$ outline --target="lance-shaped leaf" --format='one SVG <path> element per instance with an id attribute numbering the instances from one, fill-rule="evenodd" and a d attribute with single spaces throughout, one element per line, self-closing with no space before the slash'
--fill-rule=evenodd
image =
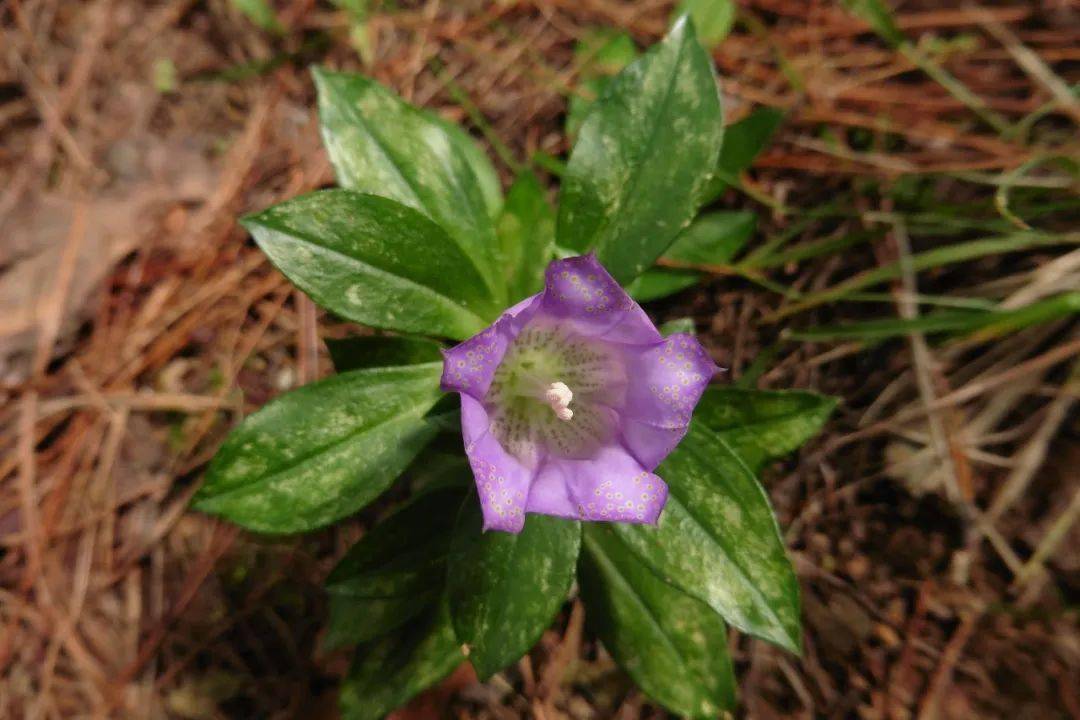
<path id="1" fill-rule="evenodd" d="M 646 693 L 675 713 L 692 718 L 716 718 L 721 711 L 732 708 L 735 701 L 735 683 L 731 658 L 727 649 L 727 631 L 723 620 L 707 605 L 664 582 L 638 559 L 608 527 L 594 523 L 585 527 L 579 578 L 587 619 L 613 657 Z"/>
<path id="2" fill-rule="evenodd" d="M 753 235 L 756 225 L 757 217 L 755 213 L 748 211 L 715 211 L 701 214 L 688 227 L 682 231 L 664 254 L 665 259 L 685 263 L 705 265 L 719 265 L 729 263 L 742 250 Z"/>
<path id="3" fill-rule="evenodd" d="M 492 218 L 497 209 L 492 184 L 495 173 L 464 132 L 400 99 L 393 92 L 367 77 L 315 68 L 313 73 L 317 89 L 323 140 L 341 186 L 359 191 L 384 196 L 423 212 L 453 236 L 501 302 L 502 289 L 494 249 L 496 245 Z"/>
<path id="4" fill-rule="evenodd" d="M 563 178 L 557 232 L 560 245 L 582 252 L 593 248 L 601 262 L 618 281 L 627 283 L 651 265 L 695 214 L 700 193 L 716 165 L 722 136 L 722 119 L 718 88 L 711 60 L 699 43 L 688 17 L 677 22 L 664 40 L 612 79 L 583 124 Z"/>
<path id="5" fill-rule="evenodd" d="M 730 263 L 752 237 L 756 224 L 756 214 L 746 211 L 716 211 L 701 214 L 679 234 L 663 256 L 664 260 L 701 265 L 721 265 Z M 653 266 L 627 284 L 627 292 L 640 303 L 661 298 L 690 287 L 704 278 L 696 271 Z"/>
<path id="6" fill-rule="evenodd" d="M 484 150 L 462 127 L 431 113 L 424 113 L 445 129 L 451 141 L 460 151 L 476 177 L 488 216 L 494 221 L 498 218 L 504 203 L 501 183 L 498 174 Z"/>
<path id="7" fill-rule="evenodd" d="M 451 673 L 464 659 L 444 601 L 431 608 L 406 626 L 374 642 L 357 649 L 352 668 L 341 686 L 340 709 L 343 720 L 371 720 L 380 718 Z"/>
<path id="8" fill-rule="evenodd" d="M 368 641 L 401 626 L 438 601 L 444 589 L 447 558 L 455 515 L 446 508 L 458 508 L 465 493 L 464 485 L 436 487 L 421 495 L 377 525 L 352 546 L 327 579 L 326 588 L 329 598 L 329 621 L 325 641 L 327 648 Z M 467 470 L 459 465 L 458 471 Z"/>
<path id="9" fill-rule="evenodd" d="M 516 534 L 495 531 L 483 532 L 479 504 L 473 495 L 463 505 L 454 533 L 448 570 L 448 594 L 453 623 L 460 641 L 468 646 L 469 659 L 481 678 L 486 678 L 518 659 L 532 647 L 565 601 L 572 581 L 580 547 L 581 528 L 579 522 L 540 515 L 529 515 L 521 532 Z"/>
<path id="10" fill-rule="evenodd" d="M 781 457 L 795 450 L 818 433 L 836 406 L 838 399 L 802 391 L 766 391 L 728 387 L 710 387 L 704 394 L 695 411 L 695 420 L 720 435 L 743 461 L 756 472 L 767 460 Z"/>
<path id="11" fill-rule="evenodd" d="M 784 112 L 768 106 L 757 108 L 746 117 L 727 128 L 723 145 L 718 162 L 719 173 L 730 182 L 736 181 L 738 174 L 750 167 L 754 159 L 765 149 L 784 117 Z"/>
<path id="12" fill-rule="evenodd" d="M 568 98 L 565 123 L 567 137 L 574 138 L 595 101 L 603 92 L 613 76 L 638 57 L 638 51 L 633 39 L 629 34 L 609 28 L 601 27 L 586 33 L 575 45 L 574 62 L 579 68 L 579 81 L 574 93 Z"/>
<path id="13" fill-rule="evenodd" d="M 271 260 L 284 274 L 322 306 L 350 320 L 374 327 L 462 339 L 480 330 L 502 309 L 487 290 L 477 268 L 458 244 L 443 229 L 415 210 L 387 198 L 340 189 L 319 191 L 290 200 L 244 219 L 244 225 Z"/>
<path id="14" fill-rule="evenodd" d="M 279 20 L 274 10 L 266 0 L 232 0 L 232 5 L 245 15 L 252 22 L 262 29 L 275 35 L 285 35 L 285 29 Z"/>
<path id="15" fill-rule="evenodd" d="M 762 107 L 755 110 L 746 117 L 726 128 L 716 171 L 713 177 L 702 192 L 702 203 L 706 204 L 717 198 L 730 185 L 739 185 L 739 174 L 749 168 L 756 157 L 768 144 L 784 117 L 784 113 L 772 107 Z"/>
<path id="16" fill-rule="evenodd" d="M 694 320 L 689 317 L 683 317 L 670 320 L 657 327 L 661 334 L 665 337 L 676 334 L 696 335 L 697 332 Z"/>
<path id="17" fill-rule="evenodd" d="M 626 292 L 637 301 L 643 303 L 669 296 L 695 285 L 701 280 L 700 274 L 692 271 L 688 271 L 654 267 L 646 270 L 625 286 Z"/>
<path id="18" fill-rule="evenodd" d="M 676 16 L 687 13 L 692 17 L 698 29 L 698 34 L 701 41 L 705 46 L 711 48 L 720 44 L 730 31 L 736 17 L 736 6 L 734 0 L 682 0 L 676 8 L 675 12 Z"/>
<path id="19" fill-rule="evenodd" d="M 417 458 L 407 472 L 410 490 L 416 494 L 451 486 L 467 490 L 473 485 L 472 473 L 466 457 L 461 453 L 461 440 L 459 435 L 452 437 L 448 434 L 434 439 Z M 455 522 L 460 503 L 455 503 L 447 512 Z M 430 421 L 431 412 L 427 415 Z"/>
<path id="20" fill-rule="evenodd" d="M 656 471 L 670 486 L 667 504 L 656 527 L 617 524 L 612 527 L 624 543 L 666 581 L 708 604 L 735 627 L 798 653 L 801 641 L 798 584 L 767 497 L 751 471 L 721 438 L 695 419 L 686 438 Z"/>
<path id="21" fill-rule="evenodd" d="M 544 270 L 553 253 L 554 239 L 554 213 L 546 198 L 544 188 L 532 172 L 523 172 L 515 181 L 508 192 L 505 204 L 497 226 L 500 243 L 500 254 L 508 287 L 510 304 L 542 290 Z"/>
<path id="22" fill-rule="evenodd" d="M 438 399 L 439 363 L 406 367 L 359 370 L 333 376 L 280 396 L 244 420 L 230 435 L 210 465 L 206 480 L 193 502 L 196 509 L 222 516 L 251 530 L 279 533 L 303 532 L 327 525 L 362 508 L 387 488 L 436 432 L 422 416 Z"/>
<path id="23" fill-rule="evenodd" d="M 335 370 L 339 372 L 365 368 L 408 365 L 432 362 L 441 362 L 440 343 L 424 338 L 393 336 L 355 336 L 341 339 L 329 339 L 325 340 Z"/>

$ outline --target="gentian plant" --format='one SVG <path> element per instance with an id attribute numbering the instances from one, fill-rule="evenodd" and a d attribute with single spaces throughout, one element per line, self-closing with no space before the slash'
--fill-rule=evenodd
<path id="1" fill-rule="evenodd" d="M 361 76 L 314 70 L 324 140 L 341 186 L 284 202 L 243 220 L 261 248 L 296 285 L 334 314 L 385 333 L 327 342 L 338 374 L 285 394 L 241 422 L 217 452 L 194 506 L 262 533 L 311 531 L 356 513 L 396 485 L 383 507 L 394 507 L 348 551 L 327 580 L 330 614 L 324 647 L 356 646 L 355 661 L 341 691 L 345 718 L 379 718 L 468 660 L 484 679 L 522 658 L 573 595 L 583 600 L 588 625 L 614 658 L 648 695 L 677 714 L 713 718 L 736 702 L 727 624 L 795 652 L 800 648 L 799 588 L 757 471 L 769 460 L 790 452 L 817 431 L 834 401 L 806 392 L 766 392 L 711 384 L 719 369 L 685 320 L 656 327 L 639 304 L 698 282 L 697 272 L 653 266 L 659 257 L 703 264 L 728 262 L 753 233 L 753 214 L 699 210 L 739 176 L 775 126 L 775 116 L 755 114 L 724 132 L 715 69 L 685 18 L 657 45 L 612 77 L 592 78 L 600 97 L 588 107 L 574 105 L 576 143 L 562 174 L 557 213 L 534 174 L 521 172 L 505 197 L 491 163 L 464 131 Z"/>

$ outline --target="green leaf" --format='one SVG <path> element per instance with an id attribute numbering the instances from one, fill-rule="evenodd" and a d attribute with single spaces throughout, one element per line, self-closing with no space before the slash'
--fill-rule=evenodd
<path id="1" fill-rule="evenodd" d="M 727 629 L 722 619 L 710 607 L 661 580 L 630 551 L 607 525 L 589 524 L 584 529 L 579 581 L 589 623 L 614 658 L 647 694 L 677 714 L 693 718 L 716 718 L 721 711 L 733 708 L 735 701 L 735 680 L 731 658 L 727 650 Z"/>
<path id="2" fill-rule="evenodd" d="M 494 221 L 498 218 L 503 206 L 503 197 L 501 181 L 491 161 L 481 146 L 463 128 L 436 115 L 429 114 L 433 121 L 441 124 L 452 142 L 461 152 L 475 174 L 488 216 Z"/>
<path id="3" fill-rule="evenodd" d="M 860 340 L 868 342 L 879 341 L 916 332 L 929 334 L 946 332 L 967 334 L 979 331 L 985 338 L 1017 331 L 1026 327 L 1080 314 L 1080 292 L 1065 293 L 1017 308 L 1008 309 L 941 311 L 907 319 L 888 318 L 816 328 L 790 333 L 789 338 L 814 342 L 837 340 Z"/>
<path id="4" fill-rule="evenodd" d="M 736 6 L 733 0 L 682 0 L 674 13 L 675 18 L 687 13 L 692 17 L 697 28 L 700 41 L 707 47 L 711 48 L 720 44 L 728 35 L 734 22 L 736 13 Z"/>
<path id="5" fill-rule="evenodd" d="M 717 198 L 727 186 L 739 184 L 739 175 L 750 167 L 753 161 L 768 145 L 772 137 L 784 118 L 784 112 L 767 106 L 756 109 L 746 117 L 726 128 L 716 172 L 703 192 L 703 203 L 707 203 Z"/>
<path id="6" fill-rule="evenodd" d="M 572 581 L 580 547 L 580 522 L 541 515 L 528 514 L 524 528 L 519 534 L 482 530 L 482 518 L 477 497 L 472 494 L 463 505 L 454 533 L 448 571 L 448 593 L 453 623 L 460 641 L 469 646 L 468 657 L 481 679 L 485 679 L 521 657 L 534 645 L 566 599 Z"/>
<path id="7" fill-rule="evenodd" d="M 1005 235 L 978 239 L 970 241 L 950 243 L 911 255 L 904 264 L 899 261 L 877 266 L 857 273 L 829 287 L 806 294 L 791 302 L 765 318 L 765 322 L 773 322 L 816 306 L 842 298 L 854 293 L 901 276 L 904 271 L 920 272 L 993 255 L 998 255 L 1038 247 L 1080 245 L 1080 232 L 1064 232 L 1048 233 L 1036 231 L 1022 231 Z"/>
<path id="8" fill-rule="evenodd" d="M 534 174 L 527 171 L 519 175 L 510 189 L 497 228 L 500 241 L 501 257 L 508 287 L 509 303 L 514 303 L 541 290 L 543 286 L 545 269 L 552 256 L 554 243 L 554 213 L 547 200 L 544 189 Z"/>
<path id="9" fill-rule="evenodd" d="M 638 302 L 647 302 L 669 296 L 697 284 L 701 279 L 701 275 L 697 272 L 654 267 L 645 271 L 624 287 L 626 291 Z"/>
<path id="10" fill-rule="evenodd" d="M 766 494 L 751 471 L 724 440 L 695 419 L 683 441 L 655 472 L 669 484 L 668 502 L 656 527 L 614 523 L 613 530 L 632 551 L 670 584 L 703 601 L 739 629 L 798 653 L 800 645 L 799 587 Z"/>
<path id="11" fill-rule="evenodd" d="M 575 45 L 574 60 L 581 65 L 580 76 L 584 78 L 604 77 L 615 75 L 638 57 L 638 49 L 632 37 L 626 32 L 609 27 L 597 27 L 586 33 Z"/>
<path id="12" fill-rule="evenodd" d="M 346 11 L 355 19 L 364 19 L 368 17 L 370 10 L 370 0 L 331 0 L 332 4 L 341 9 Z"/>
<path id="13" fill-rule="evenodd" d="M 408 470 L 409 488 L 415 495 L 446 486 L 457 486 L 466 491 L 475 484 L 472 472 L 466 456 L 462 452 L 460 429 L 456 438 L 438 438 L 432 441 L 417 458 Z M 461 502 L 448 509 L 450 515 L 456 520 Z"/>
<path id="14" fill-rule="evenodd" d="M 341 686 L 340 709 L 343 720 L 373 720 L 384 716 L 448 675 L 465 659 L 454 632 L 445 603 L 441 602 L 409 625 L 375 642 L 358 649 L 351 670 Z"/>
<path id="15" fill-rule="evenodd" d="M 703 265 L 723 265 L 731 262 L 750 240 L 756 228 L 757 215 L 750 211 L 716 211 L 701 214 L 684 230 L 680 233 L 664 255 L 665 259 L 679 262 Z"/>
<path id="16" fill-rule="evenodd" d="M 896 47 L 904 43 L 906 39 L 896 23 L 890 10 L 881 0 L 843 0 L 843 4 L 852 12 L 868 22 L 875 33 L 892 46 Z"/>
<path id="17" fill-rule="evenodd" d="M 170 94 L 176 92 L 179 81 L 177 69 L 175 64 L 171 58 L 165 57 L 161 57 L 154 60 L 151 70 L 151 77 L 154 89 L 159 93 L 166 94 Z"/>
<path id="18" fill-rule="evenodd" d="M 492 181 L 495 175 L 465 132 L 401 100 L 393 92 L 367 77 L 315 68 L 313 73 L 317 89 L 323 139 L 341 186 L 386 197 L 425 213 L 455 239 L 464 253 L 471 259 L 497 300 L 504 300 L 494 250 L 496 246 L 493 219 Z"/>
<path id="19" fill-rule="evenodd" d="M 658 328 L 662 336 L 666 337 L 673 334 L 685 334 L 696 335 L 696 327 L 693 319 L 688 317 L 684 317 L 670 320 L 661 324 Z"/>
<path id="20" fill-rule="evenodd" d="M 324 645 L 329 649 L 370 640 L 397 628 L 436 603 L 444 588 L 447 556 L 456 513 L 465 493 L 465 487 L 439 486 L 420 495 L 371 530 L 352 546 L 327 579 L 326 588 L 329 598 L 329 621 Z"/>
<path id="21" fill-rule="evenodd" d="M 738 174 L 750 167 L 754 159 L 765 149 L 784 118 L 784 113 L 777 109 L 766 106 L 756 109 L 743 119 L 733 124 L 727 129 L 718 164 L 720 171 L 731 178 L 736 178 Z"/>
<path id="22" fill-rule="evenodd" d="M 576 92 L 568 98 L 564 130 L 569 139 L 575 139 L 586 118 L 595 105 L 595 99 L 602 95 L 611 78 L 601 77 L 583 80 L 579 83 Z"/>
<path id="23" fill-rule="evenodd" d="M 720 436 L 751 469 L 758 470 L 766 461 L 781 457 L 795 450 L 818 433 L 837 405 L 838 399 L 802 391 L 767 391 L 729 387 L 709 387 L 694 410 L 694 419 Z"/>
<path id="24" fill-rule="evenodd" d="M 717 211 L 700 215 L 680 233 L 664 255 L 665 260 L 703 265 L 721 265 L 730 263 L 752 237 L 756 224 L 756 215 L 748 211 Z M 662 267 L 654 267 L 645 271 L 626 286 L 627 291 L 637 302 L 646 302 L 668 296 L 692 286 L 703 279 L 702 275 L 694 271 Z"/>
<path id="25" fill-rule="evenodd" d="M 460 447 L 461 422 L 460 417 L 460 397 L 455 393 L 446 393 L 439 400 L 425 415 L 425 421 L 434 428 L 441 433 L 454 435 L 458 447 Z"/>
<path id="26" fill-rule="evenodd" d="M 459 245 L 436 224 L 413 209 L 386 198 L 339 189 L 319 191 L 290 200 L 244 219 L 243 223 L 269 258 L 284 274 L 322 306 L 350 320 L 379 328 L 464 339 L 482 330 L 501 308 L 487 291 L 478 270 Z"/>
<path id="27" fill-rule="evenodd" d="M 611 77 L 638 57 L 638 50 L 633 40 L 627 33 L 608 28 L 597 28 L 578 41 L 575 46 L 574 59 L 579 66 L 579 82 L 577 90 L 568 100 L 565 127 L 566 134 L 571 138 L 576 136 L 585 118 L 594 105 L 595 101 L 604 91 Z"/>
<path id="28" fill-rule="evenodd" d="M 698 194 L 716 166 L 722 135 L 722 116 L 716 78 L 710 57 L 698 43 L 690 20 L 682 20 L 674 26 L 665 39 L 614 78 L 585 120 L 568 163 L 561 190 L 557 235 L 559 243 L 581 253 L 591 249 L 616 279 L 625 284 L 648 268 L 696 213 Z"/>
<path id="29" fill-rule="evenodd" d="M 398 366 L 436 362 L 442 362 L 441 345 L 434 341 L 422 338 L 394 336 L 355 336 L 342 339 L 326 339 L 325 341 L 335 369 L 338 373 L 351 370 L 376 367 Z"/>
<path id="30" fill-rule="evenodd" d="M 232 0 L 232 4 L 253 23 L 260 28 L 274 35 L 283 35 L 286 31 L 278 19 L 275 12 L 266 0 Z"/>
<path id="31" fill-rule="evenodd" d="M 271 401 L 235 428 L 212 461 L 204 484 L 194 499 L 195 509 L 222 516 L 251 530 L 278 533 L 303 532 L 327 525 L 364 507 L 390 485 L 436 431 L 422 417 L 439 397 L 440 364 L 432 363 L 406 367 L 358 370 L 336 375 L 292 391 Z"/>

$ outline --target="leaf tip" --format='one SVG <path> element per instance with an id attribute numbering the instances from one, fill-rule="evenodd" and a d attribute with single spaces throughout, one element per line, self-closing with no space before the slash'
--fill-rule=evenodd
<path id="1" fill-rule="evenodd" d="M 190 510 L 212 515 L 218 515 L 221 511 L 216 505 L 214 496 L 204 491 L 205 485 L 197 491 L 190 502 L 189 507 Z"/>
<path id="2" fill-rule="evenodd" d="M 785 628 L 785 633 L 781 646 L 799 658 L 803 657 L 804 652 L 802 634 L 797 628 L 794 631 L 790 628 Z"/>
<path id="3" fill-rule="evenodd" d="M 250 213 L 241 217 L 237 221 L 237 223 L 248 232 L 253 234 L 254 228 L 259 224 L 258 221 L 261 213 Z"/>
<path id="4" fill-rule="evenodd" d="M 688 11 L 684 11 L 675 18 L 668 33 L 667 38 L 674 38 L 687 34 L 687 30 L 694 31 L 694 26 L 693 19 Z"/>
<path id="5" fill-rule="evenodd" d="M 318 85 L 324 82 L 334 74 L 334 71 L 320 64 L 313 63 L 309 66 L 309 70 L 314 82 Z"/>
<path id="6" fill-rule="evenodd" d="M 485 661 L 474 654 L 468 657 L 469 662 L 473 668 L 479 681 L 482 683 L 489 681 L 496 673 L 503 669 L 501 666 L 493 665 L 489 661 Z"/>
<path id="7" fill-rule="evenodd" d="M 319 101 L 322 102 L 326 100 L 326 95 L 333 92 L 335 85 L 339 85 L 350 78 L 357 77 L 319 64 L 311 64 L 309 68 Z"/>

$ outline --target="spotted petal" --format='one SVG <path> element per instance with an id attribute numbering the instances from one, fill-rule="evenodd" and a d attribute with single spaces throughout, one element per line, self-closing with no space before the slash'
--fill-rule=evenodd
<path id="1" fill-rule="evenodd" d="M 653 469 L 670 453 L 686 433 L 693 410 L 709 382 L 718 369 L 695 337 L 685 334 L 676 334 L 649 348 L 627 348 L 624 354 L 628 377 L 633 378 L 627 387 L 625 404 L 621 410 L 623 440 L 628 448 L 647 469 Z"/>
<path id="2" fill-rule="evenodd" d="M 572 503 L 571 513 L 564 516 L 594 521 L 610 521 L 655 524 L 666 502 L 668 487 L 661 479 L 644 468 L 633 455 L 620 445 L 608 445 L 592 458 L 584 460 L 549 458 L 535 480 L 535 486 L 552 486 L 561 485 L 566 488 L 568 501 Z M 531 497 L 529 511 L 533 510 Z"/>
<path id="3" fill-rule="evenodd" d="M 471 338 L 443 352 L 444 364 L 441 385 L 442 390 L 467 394 L 481 401 L 487 392 L 495 372 L 508 348 L 524 326 L 540 307 L 540 296 L 536 295 L 519 303 L 502 314 L 495 323 Z"/>
<path id="4" fill-rule="evenodd" d="M 660 341 L 661 336 L 646 314 L 597 260 L 593 254 L 551 262 L 546 270 L 542 313 L 565 323 L 581 335 L 610 342 L 644 344 Z"/>
<path id="5" fill-rule="evenodd" d="M 473 471 L 482 510 L 485 530 L 494 529 L 517 533 L 524 527 L 526 505 L 535 472 L 505 450 L 491 431 L 488 413 L 481 404 L 469 395 L 462 394 L 461 400 L 462 427 L 466 453 Z"/>

